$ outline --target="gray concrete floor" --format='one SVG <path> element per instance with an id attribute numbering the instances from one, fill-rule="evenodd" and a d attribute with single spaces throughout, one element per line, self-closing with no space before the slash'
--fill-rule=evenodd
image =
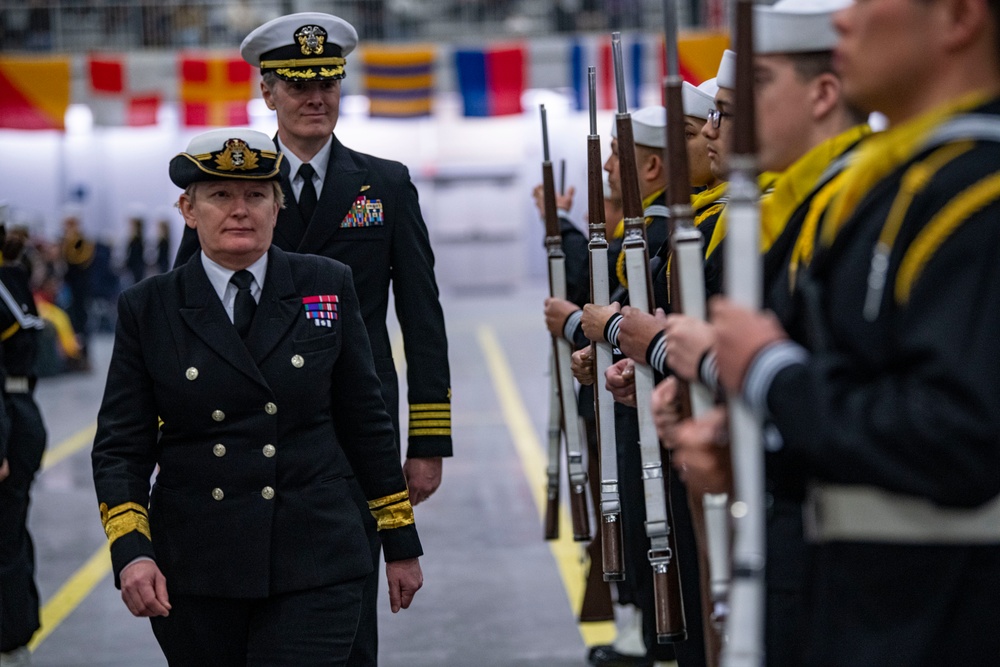
<path id="1" fill-rule="evenodd" d="M 415 512 L 426 555 L 421 560 L 426 581 L 410 609 L 392 616 L 384 599 L 380 613 L 381 666 L 428 666 L 567 667 L 584 665 L 586 650 L 550 547 L 543 539 L 539 516 L 478 338 L 484 326 L 494 333 L 514 374 L 517 391 L 528 410 L 538 439 L 543 442 L 547 415 L 547 361 L 549 348 L 541 317 L 542 291 L 532 287 L 499 292 L 442 294 L 448 328 L 453 391 L 453 428 L 456 456 L 445 463 L 443 487 Z M 36 545 L 39 584 L 44 604 L 105 544 L 91 481 L 88 444 L 72 455 L 44 469 L 36 483 L 30 522 Z M 36 647 L 33 663 L 36 667 L 141 667 L 165 664 L 147 622 L 130 616 L 109 576 L 105 576 Z M 94 422 L 102 394 L 111 345 L 110 336 L 94 340 L 94 372 L 46 379 L 39 386 L 38 397 L 48 425 L 50 450 Z"/>

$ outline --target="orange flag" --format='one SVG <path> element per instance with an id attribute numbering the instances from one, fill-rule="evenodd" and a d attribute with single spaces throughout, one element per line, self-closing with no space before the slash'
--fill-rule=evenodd
<path id="1" fill-rule="evenodd" d="M 185 126 L 236 126 L 249 124 L 247 105 L 252 96 L 253 68 L 238 56 L 227 53 L 186 53 L 180 55 L 180 96 L 182 121 Z"/>
<path id="2" fill-rule="evenodd" d="M 70 59 L 66 57 L 31 57 L 1 56 L 0 61 L 0 127 L 25 130 L 64 129 L 64 117 L 70 101 Z"/>

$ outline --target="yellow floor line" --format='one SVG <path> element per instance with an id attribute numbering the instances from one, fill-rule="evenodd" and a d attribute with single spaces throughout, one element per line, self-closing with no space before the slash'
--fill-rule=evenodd
<path id="1" fill-rule="evenodd" d="M 108 546 L 103 545 L 88 559 L 86 563 L 73 574 L 42 608 L 40 614 L 40 628 L 29 644 L 29 650 L 34 651 L 91 592 L 111 571 L 111 564 Z"/>
<path id="2" fill-rule="evenodd" d="M 103 545 L 83 564 L 43 606 L 40 611 L 40 627 L 27 647 L 33 652 L 91 592 L 111 572 L 111 564 L 108 546 Z M 96 421 L 67 438 L 45 453 L 42 463 L 43 470 L 53 466 L 92 444 L 96 431 Z"/>
<path id="3" fill-rule="evenodd" d="M 55 465 L 61 461 L 79 451 L 85 447 L 92 445 L 96 431 L 96 421 L 87 426 L 46 452 L 43 458 L 42 465 L 42 470 Z"/>
<path id="4" fill-rule="evenodd" d="M 495 390 L 516 450 L 520 459 L 541 520 L 544 517 L 546 479 L 545 474 L 546 466 L 540 441 L 515 383 L 511 369 L 493 329 L 487 326 L 480 326 L 477 332 L 479 343 L 487 362 Z M 581 560 L 581 545 L 572 540 L 572 526 L 566 507 L 561 506 L 559 521 L 559 539 L 548 543 L 557 564 L 568 598 L 571 610 L 576 615 L 582 604 L 586 571 Z M 615 627 L 613 621 L 578 624 L 584 643 L 588 646 L 611 643 L 615 637 Z M 539 539 L 542 539 L 541 525 L 539 525 Z"/>

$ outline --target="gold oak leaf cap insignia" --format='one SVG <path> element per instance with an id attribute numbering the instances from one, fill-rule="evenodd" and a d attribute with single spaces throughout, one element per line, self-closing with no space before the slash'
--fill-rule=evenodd
<path id="1" fill-rule="evenodd" d="M 184 152 L 180 153 L 171 160 L 169 170 L 171 179 L 177 187 L 186 188 L 193 183 L 204 181 L 235 180 L 277 180 L 280 176 L 280 165 L 283 157 L 277 150 L 272 140 L 266 134 L 245 128 L 224 128 L 203 133 L 194 137 Z"/>
<path id="2" fill-rule="evenodd" d="M 245 38 L 241 46 L 241 56 L 250 64 L 261 69 L 262 75 L 271 72 L 278 77 L 287 81 L 319 81 L 342 79 L 345 75 L 346 56 L 354 50 L 358 41 L 357 31 L 350 23 L 334 15 L 318 12 L 301 12 L 277 18 L 258 27 Z"/>

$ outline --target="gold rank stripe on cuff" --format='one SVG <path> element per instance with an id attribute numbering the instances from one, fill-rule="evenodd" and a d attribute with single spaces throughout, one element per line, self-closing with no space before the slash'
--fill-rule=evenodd
<path id="1" fill-rule="evenodd" d="M 136 503 L 128 502 L 109 509 L 105 503 L 101 503 L 100 507 L 102 523 L 109 541 L 109 546 L 113 545 L 117 539 L 131 532 L 137 531 L 148 539 L 151 539 L 147 509 Z"/>
<path id="2" fill-rule="evenodd" d="M 414 404 L 410 406 L 409 436 L 451 436 L 451 403 L 429 403 L 427 404 Z"/>
<path id="3" fill-rule="evenodd" d="M 403 527 L 414 523 L 413 509 L 408 496 L 408 490 L 373 500 L 368 502 L 369 509 L 377 522 L 378 531 Z"/>

